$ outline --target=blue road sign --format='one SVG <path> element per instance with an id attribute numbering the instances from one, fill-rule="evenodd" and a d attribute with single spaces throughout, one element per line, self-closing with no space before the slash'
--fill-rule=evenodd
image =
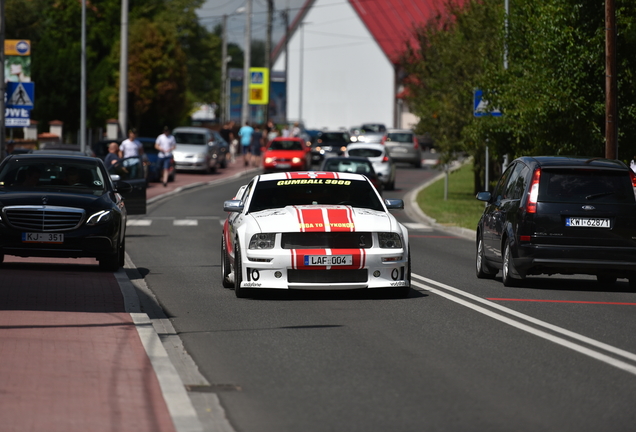
<path id="1" fill-rule="evenodd" d="M 33 109 L 34 103 L 34 82 L 7 82 L 5 99 L 7 108 L 16 108 Z"/>
<path id="2" fill-rule="evenodd" d="M 483 99 L 483 91 L 477 88 L 474 92 L 474 117 L 495 116 L 502 116 L 502 112 L 498 109 L 493 109 L 489 107 L 489 102 Z"/>
<path id="3" fill-rule="evenodd" d="M 12 127 L 28 127 L 30 124 L 30 114 L 29 110 L 21 108 L 5 108 L 5 126 L 9 128 Z"/>

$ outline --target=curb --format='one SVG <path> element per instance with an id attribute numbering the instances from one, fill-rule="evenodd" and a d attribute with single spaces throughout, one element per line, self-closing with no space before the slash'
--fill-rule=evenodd
<path id="1" fill-rule="evenodd" d="M 417 203 L 417 197 L 420 192 L 421 191 L 435 182 L 445 178 L 445 172 L 440 172 L 439 174 L 418 187 L 418 188 L 411 190 L 404 198 L 406 214 L 412 219 L 424 222 L 436 229 L 451 234 L 470 240 L 474 240 L 476 235 L 476 230 L 472 230 L 467 228 L 447 226 L 437 223 L 436 219 L 430 217 L 423 212 Z M 469 158 L 460 163 L 453 164 L 450 169 L 451 172 L 460 168 L 472 159 Z"/>

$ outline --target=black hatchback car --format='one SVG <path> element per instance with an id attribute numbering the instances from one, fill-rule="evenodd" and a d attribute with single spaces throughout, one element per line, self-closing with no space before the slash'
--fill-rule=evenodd
<path id="1" fill-rule="evenodd" d="M 593 158 L 547 156 L 543 157 L 522 157 L 513 161 L 503 174 L 494 191 L 477 193 L 477 199 L 487 202 L 476 232 L 476 273 L 478 278 L 494 278 L 501 269 L 504 286 L 516 286 L 528 275 L 547 274 L 580 274 L 595 275 L 602 285 L 610 286 L 619 278 L 628 278 L 631 288 L 636 287 L 636 178 L 633 172 L 621 161 Z"/>
<path id="2" fill-rule="evenodd" d="M 127 212 L 121 194 L 128 194 L 133 188 L 128 182 L 118 181 L 115 186 L 101 159 L 83 156 L 45 154 L 10 155 L 0 163 L 0 264 L 5 254 L 26 257 L 59 257 L 68 258 L 93 257 L 99 260 L 100 267 L 113 272 L 123 265 L 125 250 L 125 235 Z"/>

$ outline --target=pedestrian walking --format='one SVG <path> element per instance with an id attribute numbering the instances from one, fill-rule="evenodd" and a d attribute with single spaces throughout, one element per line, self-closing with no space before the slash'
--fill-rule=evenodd
<path id="1" fill-rule="evenodd" d="M 252 136 L 255 130 L 248 124 L 250 123 L 246 121 L 244 126 L 239 130 L 238 134 L 240 138 L 240 142 L 242 147 L 242 151 L 244 162 L 244 166 L 248 166 L 250 161 L 250 148 L 252 141 Z"/>
<path id="2" fill-rule="evenodd" d="M 132 157 L 141 157 L 143 153 L 143 146 L 141 142 L 136 139 L 137 134 L 135 129 L 131 129 L 128 133 L 128 139 L 124 140 L 119 146 L 119 150 L 121 154 L 121 158 L 124 159 Z M 137 178 L 138 172 L 137 174 L 138 164 L 131 164 L 130 178 Z"/>
<path id="3" fill-rule="evenodd" d="M 172 153 L 176 146 L 175 138 L 170 133 L 170 128 L 165 125 L 163 133 L 158 136 L 155 143 L 155 148 L 159 151 L 158 156 L 158 166 L 161 171 L 163 186 L 166 187 L 167 185 L 170 166 L 173 157 Z"/>
<path id="4" fill-rule="evenodd" d="M 255 167 L 260 166 L 261 147 L 264 146 L 264 137 L 260 126 L 256 124 L 254 131 L 252 135 L 251 150 L 250 149 L 251 155 L 251 165 Z"/>
<path id="5" fill-rule="evenodd" d="M 230 155 L 230 162 L 235 162 L 236 152 L 236 147 L 234 143 L 236 142 L 233 129 L 234 127 L 234 121 L 230 121 L 225 123 L 219 132 L 223 139 L 228 143 Z"/>

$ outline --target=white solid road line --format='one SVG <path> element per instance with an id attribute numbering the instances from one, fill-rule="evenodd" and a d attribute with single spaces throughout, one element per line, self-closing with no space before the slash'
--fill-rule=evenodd
<path id="1" fill-rule="evenodd" d="M 615 347 L 532 317 L 471 294 L 450 286 L 413 273 L 412 277 L 430 284 L 428 285 L 412 280 L 412 285 L 438 295 L 519 329 L 563 346 L 630 373 L 636 375 L 636 366 L 614 358 L 602 353 L 530 326 L 521 322 L 492 311 L 450 294 L 443 290 L 447 290 L 488 306 L 488 307 L 502 311 L 517 318 L 572 338 L 592 346 L 623 357 L 630 360 L 636 361 L 636 354 Z M 429 285 L 437 286 L 442 289 L 435 288 Z"/>

